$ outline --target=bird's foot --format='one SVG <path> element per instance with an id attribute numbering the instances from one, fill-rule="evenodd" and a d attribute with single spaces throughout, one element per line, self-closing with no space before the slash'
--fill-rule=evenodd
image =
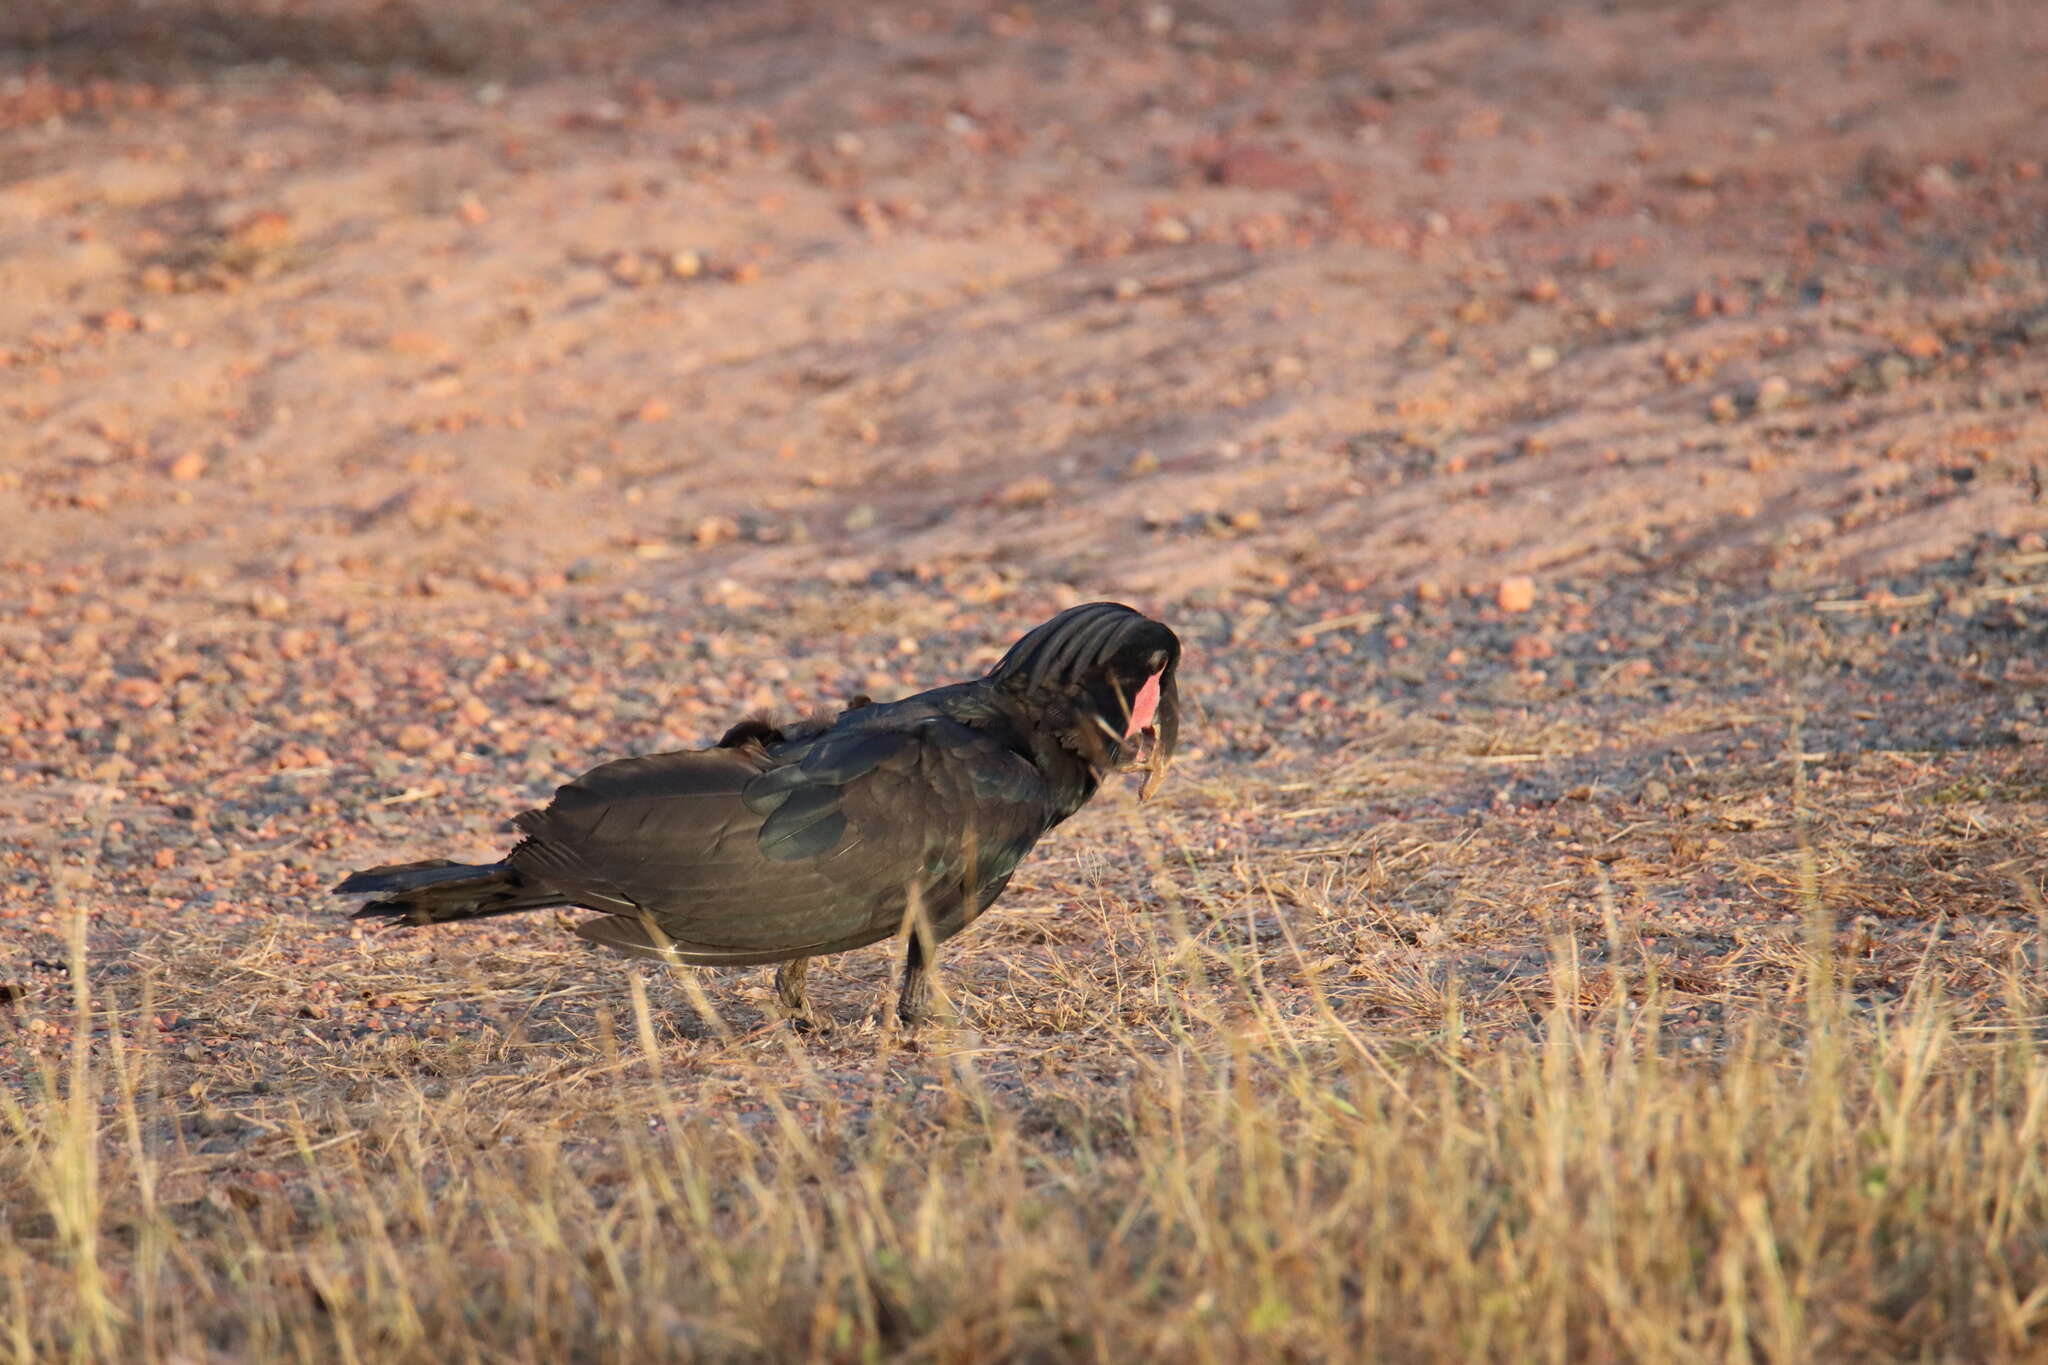
<path id="1" fill-rule="evenodd" d="M 776 1008 L 792 1032 L 800 1036 L 811 1035 L 824 1031 L 825 1023 L 811 1008 L 804 986 L 809 959 L 798 958 L 779 965 L 774 980 Z"/>
<path id="2" fill-rule="evenodd" d="M 779 1023 L 799 1038 L 814 1038 L 829 1034 L 832 1030 L 830 1022 L 808 1010 L 800 1012 L 787 1012 L 781 1015 Z"/>
<path id="3" fill-rule="evenodd" d="M 906 1009 L 900 1008 L 882 1010 L 879 1021 L 883 1031 L 891 1037 L 897 1046 L 907 1051 L 915 1052 L 923 1050 L 924 1043 L 930 1039 L 934 1017 L 930 1010 L 921 1008 Z"/>

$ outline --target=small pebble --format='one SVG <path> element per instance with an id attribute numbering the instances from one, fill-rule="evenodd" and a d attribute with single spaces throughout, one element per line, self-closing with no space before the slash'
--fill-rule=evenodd
<path id="1" fill-rule="evenodd" d="M 1899 350 L 1905 355 L 1914 359 L 1932 359 L 1940 357 L 1945 352 L 1945 346 L 1940 337 L 1931 331 L 1921 330 L 1908 335 L 1899 345 Z"/>
<path id="2" fill-rule="evenodd" d="M 693 527 L 691 537 L 696 545 L 707 548 L 736 539 L 741 531 L 738 524 L 729 517 L 713 514 L 700 518 Z"/>
<path id="3" fill-rule="evenodd" d="M 396 737 L 395 742 L 398 748 L 409 753 L 420 753 L 433 746 L 438 738 L 436 731 L 424 724 L 412 723 L 402 728 Z"/>
<path id="4" fill-rule="evenodd" d="M 1055 491 L 1052 481 L 1043 475 L 1032 475 L 1012 482 L 999 491 L 995 498 L 998 505 L 1009 507 L 1024 507 L 1040 505 L 1050 500 Z"/>
<path id="5" fill-rule="evenodd" d="M 1512 613 L 1522 613 L 1531 609 L 1535 601 L 1535 584 L 1530 576 L 1512 576 L 1501 580 L 1496 593 L 1496 603 L 1502 611 Z"/>
<path id="6" fill-rule="evenodd" d="M 1181 245 L 1191 240 L 1193 234 L 1188 225 L 1178 218 L 1168 217 L 1153 223 L 1147 231 L 1148 238 L 1155 243 L 1162 245 Z"/>

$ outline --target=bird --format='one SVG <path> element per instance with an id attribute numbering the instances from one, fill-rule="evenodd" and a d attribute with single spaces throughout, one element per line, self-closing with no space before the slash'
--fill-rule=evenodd
<path id="1" fill-rule="evenodd" d="M 843 711 L 781 725 L 759 713 L 736 722 L 712 746 L 610 760 L 557 789 L 549 805 L 513 817 L 520 839 L 498 863 L 471 864 L 439 859 L 358 870 L 334 887 L 335 894 L 372 897 L 352 916 L 398 927 L 439 925 L 558 906 L 599 912 L 573 925 L 578 936 L 629 955 L 684 965 L 778 964 L 774 992 L 784 1018 L 801 1031 L 818 1025 L 804 991 L 809 960 L 906 935 L 897 1019 L 909 1029 L 927 1017 L 928 973 L 937 945 L 961 931 L 1002 896 L 1019 864 L 1047 832 L 1075 815 L 1118 770 L 1144 769 L 1140 800 L 1157 793 L 1179 743 L 1181 640 L 1168 626 L 1118 602 L 1072 606 L 1025 633 L 985 675 L 884 703 L 857 696 Z"/>

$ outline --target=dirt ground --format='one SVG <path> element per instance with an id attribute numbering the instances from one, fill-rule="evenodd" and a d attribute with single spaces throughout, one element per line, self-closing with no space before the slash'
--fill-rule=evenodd
<path id="1" fill-rule="evenodd" d="M 65 1039 L 67 930 L 83 911 L 96 983 L 151 991 L 193 1114 L 193 1172 L 258 1162 L 278 1104 L 375 1095 L 362 1058 L 495 1032 L 553 1046 L 622 1004 L 628 970 L 538 918 L 415 936 L 362 933 L 322 891 L 357 865 L 502 848 L 502 820 L 600 758 L 708 741 L 742 710 L 900 693 L 967 675 L 1057 607 L 1108 596 L 1161 615 L 1187 641 L 1188 751 L 1156 803 L 1112 793 L 1056 833 L 942 965 L 958 1021 L 997 1087 L 1086 1072 L 1105 991 L 1129 945 L 1166 923 L 1250 950 L 1283 1009 L 1312 967 L 1354 1020 L 1391 1036 L 1452 1028 L 1470 1048 L 1529 1028 L 1547 941 L 1570 935 L 1594 964 L 1624 939 L 1657 957 L 1680 996 L 1673 1041 L 1710 1053 L 1731 1010 L 1768 1007 L 1790 978 L 1804 904 L 1825 905 L 1859 994 L 1875 1003 L 1928 970 L 1966 1013 L 2039 946 L 2048 802 L 2048 10 L 2027 3 L 894 4 L 128 3 L 15 8 L 0 18 L 0 982 L 0 1071 Z M 891 965 L 879 947 L 812 973 L 814 999 L 841 1027 L 806 1047 L 862 1084 Z M 701 977 L 736 1044 L 677 1007 L 669 1043 L 715 1088 L 728 1047 L 767 1047 L 765 969 Z"/>

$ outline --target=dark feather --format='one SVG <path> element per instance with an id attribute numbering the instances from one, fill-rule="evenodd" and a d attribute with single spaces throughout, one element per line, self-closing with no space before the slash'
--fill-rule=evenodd
<path id="1" fill-rule="evenodd" d="M 364 894 L 382 897 L 365 904 L 352 918 L 381 919 L 396 923 L 419 925 L 485 917 L 563 904 L 563 898 L 548 888 L 527 885 L 506 863 L 468 865 L 440 859 L 357 871 L 334 888 L 335 894 Z"/>

